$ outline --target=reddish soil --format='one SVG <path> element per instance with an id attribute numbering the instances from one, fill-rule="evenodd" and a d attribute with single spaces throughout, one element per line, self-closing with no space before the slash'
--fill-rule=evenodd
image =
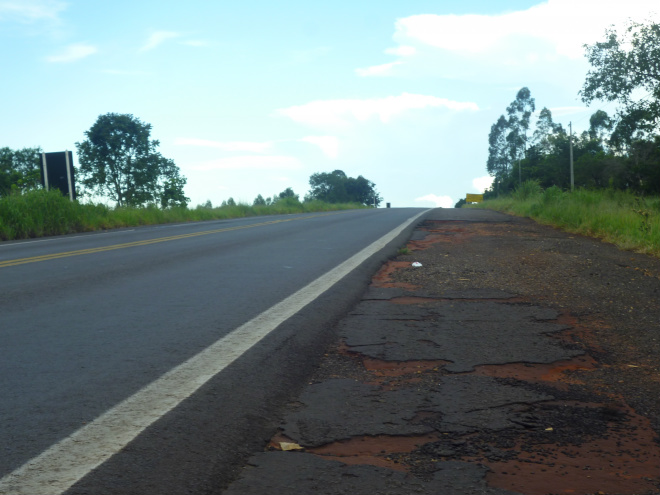
<path id="1" fill-rule="evenodd" d="M 362 464 L 383 467 L 399 471 L 409 471 L 409 467 L 390 456 L 391 452 L 411 452 L 426 443 L 439 440 L 437 435 L 427 435 L 414 437 L 392 436 L 381 436 L 359 437 L 333 443 L 320 447 L 306 450 L 311 453 L 328 458 L 334 458 L 346 464 Z"/>
<path id="2" fill-rule="evenodd" d="M 406 267 L 411 267 L 412 262 L 406 261 L 389 261 L 384 264 L 382 268 L 374 275 L 371 286 L 382 288 L 393 288 L 398 287 L 410 290 L 416 290 L 420 288 L 420 286 L 398 282 L 395 282 L 391 277 L 393 273 L 399 269 Z"/>

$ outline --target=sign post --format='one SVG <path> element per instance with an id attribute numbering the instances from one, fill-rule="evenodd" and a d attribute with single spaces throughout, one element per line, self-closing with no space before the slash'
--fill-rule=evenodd
<path id="1" fill-rule="evenodd" d="M 41 180 L 43 187 L 47 190 L 54 188 L 59 189 L 63 194 L 68 195 L 71 201 L 76 200 L 75 182 L 72 152 L 70 151 L 63 152 L 41 153 Z"/>

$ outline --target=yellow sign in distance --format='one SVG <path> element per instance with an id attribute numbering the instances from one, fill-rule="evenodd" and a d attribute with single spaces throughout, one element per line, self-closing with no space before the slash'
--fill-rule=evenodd
<path id="1" fill-rule="evenodd" d="M 467 195 L 466 193 L 466 202 L 469 203 L 479 203 L 483 202 L 483 194 L 472 194 L 468 193 Z"/>

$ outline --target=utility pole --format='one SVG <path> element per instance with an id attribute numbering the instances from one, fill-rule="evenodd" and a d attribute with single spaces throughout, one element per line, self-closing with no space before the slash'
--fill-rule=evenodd
<path id="1" fill-rule="evenodd" d="M 569 137 L 570 159 L 570 176 L 571 192 L 573 192 L 574 188 L 574 173 L 573 154 L 572 131 L 572 122 L 569 122 L 569 128 L 570 132 Z"/>

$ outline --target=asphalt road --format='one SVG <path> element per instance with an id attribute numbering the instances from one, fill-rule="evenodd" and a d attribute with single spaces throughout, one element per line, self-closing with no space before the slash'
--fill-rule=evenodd
<path id="1" fill-rule="evenodd" d="M 11 473 L 108 412 L 172 370 L 295 293 L 424 210 L 418 209 L 380 209 L 321 214 L 295 215 L 152 227 L 0 244 L 0 493 L 31 493 Z M 351 307 L 378 265 L 404 243 L 417 220 L 396 235 L 333 286 L 295 312 L 282 318 L 283 323 L 224 366 L 218 374 L 200 371 L 199 388 L 180 404 L 165 410 L 164 415 L 146 420 L 138 436 L 124 445 L 118 435 L 114 447 L 119 451 L 87 475 L 83 472 L 67 493 L 211 493 L 232 477 L 249 453 L 269 435 L 282 405 L 294 395 L 331 336 L 327 330 Z M 53 479 L 52 490 L 42 487 L 44 493 L 61 493 L 56 464 L 38 468 L 43 479 Z M 274 322 L 279 316 L 269 313 L 261 320 Z M 96 443 L 74 438 L 74 443 Z"/>

